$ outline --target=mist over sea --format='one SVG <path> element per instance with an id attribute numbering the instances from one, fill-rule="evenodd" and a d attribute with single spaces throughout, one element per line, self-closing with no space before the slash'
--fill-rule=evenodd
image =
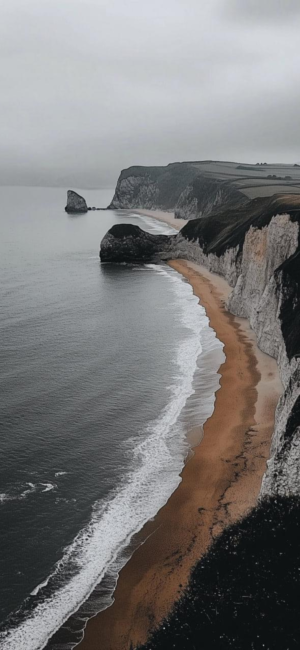
<path id="1" fill-rule="evenodd" d="M 133 537 L 167 500 L 180 481 L 179 475 L 189 450 L 187 431 L 203 423 L 212 411 L 218 380 L 217 370 L 223 359 L 222 346 L 209 326 L 204 310 L 193 295 L 190 285 L 166 265 L 101 265 L 99 261 L 99 242 L 112 224 L 129 221 L 153 233 L 173 233 L 173 228 L 148 218 L 108 211 L 72 216 L 65 214 L 66 188 L 0 187 L 1 251 L 0 325 L 1 347 L 0 388 L 1 402 L 0 535 L 0 643 L 2 650 L 36 650 L 42 648 L 71 648 L 80 638 L 86 617 L 109 605 L 119 570 L 129 556 Z M 89 205 L 105 207 L 111 199 L 112 191 L 81 190 Z M 78 613 L 61 629 L 61 625 L 82 606 Z"/>

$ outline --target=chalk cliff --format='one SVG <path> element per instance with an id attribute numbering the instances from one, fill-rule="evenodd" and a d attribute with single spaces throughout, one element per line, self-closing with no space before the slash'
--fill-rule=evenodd
<path id="1" fill-rule="evenodd" d="M 195 261 L 206 266 L 209 270 L 224 276 L 233 289 L 228 301 L 228 308 L 233 314 L 248 318 L 257 338 L 259 347 L 277 360 L 284 391 L 278 405 L 270 458 L 261 489 L 261 496 L 281 496 L 300 495 L 300 197 L 296 195 L 279 195 L 254 200 L 234 209 L 224 209 L 208 216 L 188 222 L 177 235 L 167 237 L 147 235 L 137 227 L 122 224 L 122 237 L 112 228 L 101 243 L 101 259 L 107 261 L 129 261 L 133 249 L 133 260 L 145 259 L 154 261 L 181 258 Z"/>

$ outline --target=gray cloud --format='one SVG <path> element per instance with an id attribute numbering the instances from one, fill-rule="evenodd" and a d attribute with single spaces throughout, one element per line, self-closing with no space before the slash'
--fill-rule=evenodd
<path id="1" fill-rule="evenodd" d="M 224 159 L 296 161 L 300 159 L 299 106 L 298 75 L 300 61 L 294 21 L 286 22 L 282 30 L 282 22 L 239 20 L 243 16 L 255 16 L 256 2 L 238 2 L 239 10 L 231 0 L 211 0 L 208 4 L 195 0 L 84 0 L 9 0 L 5 0 L 0 9 L 0 182 L 112 187 L 121 168 L 134 164 L 165 164 L 171 161 L 203 158 Z M 272 0 L 272 7 L 277 18 L 280 14 L 280 0 Z M 260 2 L 261 17 L 265 12 L 265 2 Z M 295 5 L 286 1 L 284 7 Z"/>
<path id="2" fill-rule="evenodd" d="M 246 20 L 252 19 L 259 22 L 265 21 L 265 20 L 271 23 L 275 21 L 288 21 L 300 15 L 300 6 L 298 0 L 229 0 L 229 3 L 225 0 L 224 11 L 229 10 L 229 15 L 245 18 Z"/>

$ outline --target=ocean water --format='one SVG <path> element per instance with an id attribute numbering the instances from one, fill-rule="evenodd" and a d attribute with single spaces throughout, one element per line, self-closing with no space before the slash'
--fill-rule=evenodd
<path id="1" fill-rule="evenodd" d="M 91 212 L 76 217 L 65 214 L 66 189 L 57 188 L 32 188 L 0 187 L 1 254 L 0 323 L 1 347 L 0 386 L 0 446 L 1 456 L 0 479 L 0 647 L 4 650 L 70 649 L 80 640 L 86 619 L 111 603 L 118 572 L 134 549 L 136 535 L 146 521 L 153 517 L 179 484 L 181 470 L 190 448 L 188 434 L 189 429 L 203 424 L 212 411 L 219 378 L 217 371 L 223 360 L 222 346 L 209 326 L 208 320 L 187 282 L 167 265 L 100 265 L 99 244 L 106 231 L 115 223 L 132 222 L 151 232 L 172 234 L 173 228 L 146 217 L 109 211 Z M 82 190 L 88 204 L 104 207 L 109 203 L 112 191 Z"/>

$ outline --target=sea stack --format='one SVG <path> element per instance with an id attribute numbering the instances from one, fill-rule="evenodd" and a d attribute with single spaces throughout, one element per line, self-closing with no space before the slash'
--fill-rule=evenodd
<path id="1" fill-rule="evenodd" d="M 65 208 L 65 212 L 72 214 L 80 213 L 84 213 L 88 211 L 88 208 L 86 202 L 84 198 L 74 191 L 70 190 L 68 190 L 67 195 L 67 204 Z"/>

